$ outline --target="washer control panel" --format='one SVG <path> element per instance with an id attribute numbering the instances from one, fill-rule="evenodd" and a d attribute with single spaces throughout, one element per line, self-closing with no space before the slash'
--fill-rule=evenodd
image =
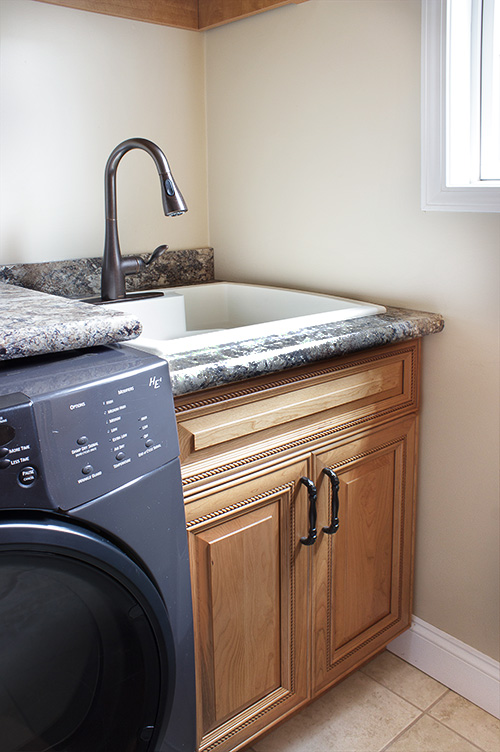
<path id="1" fill-rule="evenodd" d="M 144 365 L 130 371 L 113 373 L 92 383 L 72 384 L 49 393 L 30 395 L 28 391 L 0 394 L 0 504 L 3 508 L 10 506 L 48 507 L 68 510 L 115 490 L 156 469 L 178 456 L 178 443 L 167 363 L 153 357 Z"/>
<path id="2" fill-rule="evenodd" d="M 10 505 L 10 499 L 14 497 L 23 503 L 28 501 L 26 495 L 18 492 L 27 490 L 38 480 L 40 471 L 41 461 L 33 412 L 33 406 L 31 400 L 25 395 L 21 393 L 14 393 L 0 396 L 0 507 L 4 508 Z M 46 493 L 42 487 L 43 502 L 46 502 Z"/>

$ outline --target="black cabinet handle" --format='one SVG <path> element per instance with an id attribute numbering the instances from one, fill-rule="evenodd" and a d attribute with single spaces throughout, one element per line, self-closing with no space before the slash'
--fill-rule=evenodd
<path id="1" fill-rule="evenodd" d="M 340 483 L 337 474 L 329 468 L 324 468 L 323 473 L 330 479 L 332 492 L 332 517 L 330 526 L 322 528 L 324 533 L 332 535 L 336 533 L 339 528 L 339 489 Z"/>
<path id="2" fill-rule="evenodd" d="M 317 537 L 316 523 L 317 515 L 316 507 L 317 493 L 316 485 L 307 477 L 301 477 L 300 482 L 307 487 L 309 499 L 309 533 L 307 537 L 301 537 L 300 541 L 303 545 L 310 546 L 316 541 Z"/>

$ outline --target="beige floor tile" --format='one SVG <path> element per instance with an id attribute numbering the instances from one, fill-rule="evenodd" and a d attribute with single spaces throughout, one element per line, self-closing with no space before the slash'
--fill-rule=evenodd
<path id="1" fill-rule="evenodd" d="M 361 672 L 357 672 L 265 737 L 252 745 L 256 752 L 377 752 L 382 749 L 419 716 L 418 710 Z"/>
<path id="2" fill-rule="evenodd" d="M 360 670 L 386 687 L 424 711 L 448 690 L 445 686 L 386 650 Z"/>
<path id="3" fill-rule="evenodd" d="M 387 747 L 385 752 L 478 752 L 478 748 L 454 732 L 428 716 L 423 716 L 394 742 Z"/>
<path id="4" fill-rule="evenodd" d="M 449 691 L 428 713 L 443 724 L 467 738 L 486 752 L 500 752 L 500 721 L 477 706 L 453 692 Z"/>

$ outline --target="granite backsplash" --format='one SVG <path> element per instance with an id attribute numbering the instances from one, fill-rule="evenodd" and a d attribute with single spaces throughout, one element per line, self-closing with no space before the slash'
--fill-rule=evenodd
<path id="1" fill-rule="evenodd" d="M 70 298 L 82 298 L 100 295 L 102 257 L 35 263 L 25 263 L 0 265 L 0 281 L 29 289 Z M 203 283 L 214 281 L 214 254 L 212 248 L 167 251 L 149 267 L 139 273 L 126 276 L 126 289 L 129 291 Z M 151 254 L 145 253 L 137 255 L 146 260 Z"/>

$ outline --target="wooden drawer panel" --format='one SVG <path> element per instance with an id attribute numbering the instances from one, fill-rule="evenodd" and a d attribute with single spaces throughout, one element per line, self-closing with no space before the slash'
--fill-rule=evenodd
<path id="1" fill-rule="evenodd" d="M 309 417 L 321 412 L 341 405 L 347 408 L 349 404 L 368 396 L 380 398 L 401 394 L 403 390 L 403 361 L 396 361 L 350 375 L 344 375 L 334 379 L 308 386 L 302 386 L 290 392 L 270 397 L 245 405 L 230 407 L 222 411 L 186 420 L 181 423 L 182 433 L 190 436 L 193 449 L 197 450 L 209 447 L 299 419 Z"/>
<path id="2" fill-rule="evenodd" d="M 418 342 L 375 350 L 368 354 L 347 357 L 229 386 L 176 399 L 177 418 L 184 476 L 190 473 L 189 464 L 194 463 L 210 464 L 215 456 L 231 454 L 240 457 L 255 451 L 255 444 L 289 443 L 293 434 L 302 441 L 314 436 L 322 423 L 322 430 L 339 431 L 350 427 L 354 428 L 370 420 L 398 414 L 417 408 L 417 392 Z"/>

